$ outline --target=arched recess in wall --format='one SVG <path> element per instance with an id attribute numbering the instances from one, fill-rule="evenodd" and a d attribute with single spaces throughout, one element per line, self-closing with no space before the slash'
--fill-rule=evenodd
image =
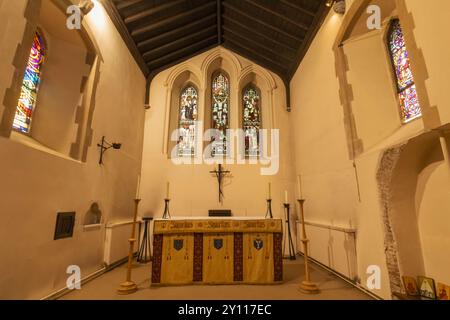
<path id="1" fill-rule="evenodd" d="M 273 121 L 274 117 L 273 102 L 274 98 L 273 95 L 276 88 L 276 83 L 272 76 L 263 70 L 250 65 L 243 70 L 238 82 L 239 94 L 238 114 L 239 116 L 238 127 L 245 130 L 244 125 L 244 103 L 245 105 L 244 97 L 246 89 L 251 88 L 255 89 L 260 100 L 258 102 L 260 110 L 260 129 L 273 129 L 274 125 Z M 271 153 L 270 146 L 267 141 L 259 140 L 259 150 L 265 149 L 269 155 Z M 267 136 L 269 138 L 269 132 Z"/>
<path id="2" fill-rule="evenodd" d="M 424 128 L 438 128 L 440 123 L 436 108 L 430 106 L 425 81 L 428 77 L 423 56 L 415 41 L 413 17 L 408 11 L 404 0 L 391 1 L 373 0 L 353 1 L 344 19 L 333 48 L 335 56 L 336 72 L 340 88 L 340 97 L 350 159 L 354 160 L 366 150 L 373 148 L 387 148 L 382 154 L 377 173 L 377 179 L 383 216 L 384 240 L 386 260 L 392 294 L 403 291 L 401 275 L 417 276 L 425 270 L 415 204 L 421 199 L 417 189 L 417 180 L 425 168 L 442 159 L 442 152 L 439 152 L 438 139 L 435 133 L 422 133 Z M 398 93 L 392 67 L 387 38 L 391 20 L 399 18 L 405 36 L 406 44 L 409 53 L 423 116 L 419 121 L 403 125 L 399 113 Z M 366 12 L 369 5 L 376 5 L 381 8 L 382 29 L 369 30 L 366 25 L 370 14 Z M 391 146 L 388 141 L 406 141 L 398 146 Z M 412 129 L 408 134 L 401 134 L 401 128 Z M 366 84 L 370 75 L 370 85 Z"/>
<path id="3" fill-rule="evenodd" d="M 425 81 L 428 77 L 423 56 L 415 41 L 413 17 L 407 10 L 404 0 L 391 1 L 375 0 L 363 0 L 353 2 L 346 15 L 337 36 L 333 47 L 336 64 L 336 74 L 338 78 L 340 87 L 340 98 L 343 111 L 343 121 L 346 132 L 349 158 L 354 159 L 364 152 L 378 145 L 391 136 L 399 132 L 404 125 L 408 126 L 400 117 L 400 103 L 388 45 L 388 37 L 392 19 L 399 19 L 405 36 L 406 45 L 410 58 L 423 115 L 419 123 L 410 124 L 418 131 L 425 127 L 435 128 L 440 126 L 440 122 L 435 120 L 439 118 L 436 108 L 430 107 Z M 370 5 L 375 5 L 381 9 L 381 28 L 369 29 L 367 24 L 371 14 L 366 11 Z M 370 77 L 370 86 L 366 81 Z"/>
<path id="4" fill-rule="evenodd" d="M 262 120 L 262 124 L 264 128 L 269 129 L 274 128 L 274 92 L 277 88 L 277 84 L 273 76 L 268 72 L 264 69 L 253 65 L 250 65 L 243 69 L 240 76 L 238 80 L 238 87 L 241 92 L 248 84 L 252 83 L 258 87 L 261 91 L 262 107 L 262 113 L 264 114 Z M 242 99 L 240 99 L 239 112 L 241 112 L 242 104 Z M 239 123 L 239 127 L 242 127 L 240 121 Z"/>
<path id="5" fill-rule="evenodd" d="M 385 243 L 386 261 L 388 269 L 390 285 L 392 294 L 404 292 L 401 276 L 410 276 L 414 277 L 426 274 L 420 230 L 418 219 L 418 208 L 423 196 L 423 187 L 426 183 L 423 173 L 428 168 L 442 162 L 444 158 L 439 141 L 439 134 L 435 131 L 414 138 L 403 144 L 386 150 L 381 157 L 377 173 L 377 178 L 383 211 L 383 221 L 385 232 Z M 418 183 L 421 176 L 421 188 Z"/>
<path id="6" fill-rule="evenodd" d="M 211 114 L 212 100 L 212 79 L 214 74 L 221 71 L 226 75 L 230 83 L 230 115 L 229 128 L 241 128 L 242 94 L 242 89 L 248 84 L 252 82 L 256 84 L 261 91 L 261 96 L 263 100 L 262 110 L 263 114 L 262 124 L 264 128 L 274 128 L 274 106 L 275 94 L 280 79 L 276 78 L 268 71 L 254 64 L 250 64 L 243 68 L 241 63 L 237 56 L 225 49 L 219 47 L 206 53 L 199 68 L 195 63 L 189 61 L 181 64 L 171 69 L 164 83 L 166 90 L 165 123 L 163 149 L 163 154 L 169 154 L 177 142 L 171 141 L 171 134 L 176 128 L 176 122 L 174 116 L 177 112 L 179 98 L 178 96 L 180 88 L 190 79 L 193 84 L 198 88 L 199 99 L 198 104 L 198 119 L 203 123 L 203 128 L 202 133 L 211 128 L 212 122 Z M 278 98 L 284 100 L 285 94 L 285 90 L 283 90 Z M 207 141 L 203 141 L 203 150 L 210 143 Z"/>
<path id="7" fill-rule="evenodd" d="M 95 96 L 102 59 L 100 52 L 88 27 L 84 20 L 80 30 L 71 30 L 60 27 L 66 25 L 66 8 L 73 3 L 67 0 L 35 1 L 29 0 L 27 8 L 34 8 L 26 14 L 27 23 L 21 45 L 14 60 L 19 81 L 15 81 L 10 89 L 14 94 L 8 95 L 8 100 L 5 105 L 8 112 L 4 113 L 0 126 L 3 135 L 20 142 L 25 142 L 30 146 L 44 147 L 61 154 L 77 160 L 86 161 L 88 149 L 92 142 L 92 122 L 95 105 Z M 33 114 L 32 125 L 26 136 L 18 133 L 12 126 L 21 88 L 32 39 L 37 29 L 41 31 L 45 39 L 47 48 L 44 68 Z"/>
<path id="8" fill-rule="evenodd" d="M 197 119 L 199 121 L 203 103 L 201 94 L 202 90 L 198 76 L 186 67 L 178 69 L 176 73 L 169 75 L 167 86 L 169 98 L 168 101 L 168 122 L 166 128 L 168 128 L 166 136 L 165 151 L 170 158 L 178 154 L 177 142 L 179 138 L 177 131 L 179 128 L 180 123 L 181 107 L 182 102 L 181 98 L 183 91 L 190 87 L 195 89 L 197 96 Z M 197 125 L 195 129 L 198 136 L 201 132 L 202 128 Z M 197 141 L 197 145 L 202 142 Z"/>
<path id="9" fill-rule="evenodd" d="M 210 78 L 212 73 L 217 69 L 221 68 L 225 70 L 233 81 L 240 78 L 241 74 L 242 66 L 238 58 L 232 53 L 220 47 L 212 50 L 205 58 L 200 67 L 202 75 L 202 79 L 203 83 L 207 83 Z"/>
<path id="10" fill-rule="evenodd" d="M 205 106 L 203 114 L 204 124 L 204 129 L 207 130 L 212 128 L 213 120 L 213 89 L 212 85 L 215 77 L 220 74 L 224 75 L 228 80 L 229 94 L 228 101 L 227 128 L 237 128 L 236 118 L 237 104 L 238 106 L 237 80 L 241 71 L 241 65 L 239 61 L 235 56 L 220 48 L 217 48 L 206 56 L 201 66 L 202 75 L 205 85 L 205 89 L 204 96 Z M 205 150 L 211 141 L 204 141 L 203 146 Z M 210 151 L 206 149 L 206 154 L 210 153 Z"/>

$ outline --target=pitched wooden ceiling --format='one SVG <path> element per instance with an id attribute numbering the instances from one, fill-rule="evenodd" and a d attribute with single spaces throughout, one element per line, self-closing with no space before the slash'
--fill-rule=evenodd
<path id="1" fill-rule="evenodd" d="M 287 85 L 290 81 L 329 9 L 325 4 L 326 0 L 101 0 L 131 52 L 149 81 L 159 72 L 185 60 L 219 45 L 231 50 L 272 71 L 280 76 Z"/>

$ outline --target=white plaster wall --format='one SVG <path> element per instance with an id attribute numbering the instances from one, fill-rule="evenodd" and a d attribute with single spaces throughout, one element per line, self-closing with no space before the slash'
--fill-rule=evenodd
<path id="1" fill-rule="evenodd" d="M 32 148 L 16 141 L 0 137 L 0 215 L 1 219 L 0 230 L 0 299 L 40 298 L 63 287 L 67 278 L 66 269 L 69 265 L 80 265 L 83 277 L 97 270 L 103 265 L 104 225 L 100 230 L 83 231 L 81 224 L 92 202 L 97 200 L 103 213 L 104 223 L 130 219 L 133 213 L 136 184 L 141 165 L 142 138 L 144 118 L 145 79 L 112 23 L 97 1 L 95 8 L 86 19 L 104 58 L 96 98 L 96 106 L 92 126 L 95 134 L 85 164 Z M 17 43 L 21 41 L 23 32 L 25 0 L 2 1 L 0 25 L 4 26 L 6 20 L 9 29 L 8 36 L 4 37 L 1 44 L 0 75 L 0 101 L 3 101 L 4 88 L 9 87 L 13 70 L 10 65 Z M 53 241 L 56 213 L 61 211 L 77 211 L 76 226 L 73 238 Z M 98 166 L 99 153 L 96 145 L 104 134 L 109 140 L 124 143 L 121 151 L 110 151 L 105 155 L 105 166 Z"/>
<path id="2" fill-rule="evenodd" d="M 448 284 L 450 283 L 450 271 L 449 273 L 450 257 L 449 251 L 450 245 L 450 185 L 450 178 L 448 168 L 443 162 L 431 165 L 424 170 L 419 177 L 416 206 L 418 215 L 419 232 L 421 239 L 426 275 L 433 278 L 437 282 Z"/>
<path id="3" fill-rule="evenodd" d="M 85 48 L 80 47 L 58 38 L 47 32 L 44 35 L 48 45 L 46 58 L 42 71 L 42 82 L 39 88 L 39 93 L 31 127 L 31 136 L 36 140 L 54 150 L 66 155 L 69 155 L 71 145 L 75 140 L 77 125 L 75 121 L 76 110 L 80 103 L 80 92 L 82 77 L 86 74 L 88 74 L 89 66 L 85 64 L 87 52 Z"/>
<path id="4" fill-rule="evenodd" d="M 332 48 L 343 18 L 331 11 L 291 82 L 292 114 L 290 118 L 294 145 L 296 174 L 302 174 L 306 201 L 305 208 L 306 221 L 346 227 L 356 226 L 357 232 L 356 244 L 358 271 L 362 286 L 366 286 L 366 268 L 371 265 L 380 265 L 382 280 L 381 290 L 372 290 L 376 294 L 387 299 L 391 298 L 384 249 L 384 230 L 376 177 L 378 165 L 383 150 L 420 133 L 423 128 L 422 120 L 416 121 L 405 126 L 393 123 L 399 116 L 392 111 L 392 100 L 396 97 L 388 87 L 380 88 L 378 81 L 389 81 L 383 59 L 387 57 L 380 46 L 372 41 L 375 37 L 349 43 L 345 50 L 358 60 L 348 60 L 349 66 L 348 79 L 352 86 L 354 97 L 352 104 L 358 131 L 358 138 L 362 139 L 366 151 L 355 160 L 358 176 L 358 181 L 348 154 L 344 125 L 344 116 L 339 96 L 340 89 L 335 70 L 335 60 Z M 447 30 L 449 22 L 445 17 L 448 12 L 449 1 L 438 0 L 439 4 L 431 6 L 423 1 L 407 0 L 407 5 L 412 14 L 416 27 L 414 31 L 418 47 L 423 51 L 429 74 L 427 85 L 432 105 L 438 106 L 442 124 L 448 123 L 448 101 L 444 99 L 448 84 L 444 77 L 450 65 L 444 57 L 449 48 L 448 42 L 440 41 L 436 30 Z M 443 178 L 438 178 L 437 170 L 426 183 L 424 198 L 420 207 L 419 221 L 427 274 L 448 280 L 448 272 L 444 269 L 448 262 L 443 252 L 448 245 L 449 232 L 440 223 L 443 212 L 448 212 L 447 201 L 435 202 L 437 196 L 442 201 L 446 187 L 449 183 Z M 328 245 L 327 234 L 316 240 L 314 255 L 320 259 L 327 256 Z M 383 104 L 376 114 L 377 101 Z M 341 255 L 334 258 L 345 262 L 345 257 Z M 347 2 L 347 8 L 359 2 Z M 357 181 L 361 197 L 360 202 L 358 198 Z M 365 73 L 371 76 L 364 80 Z M 366 63 L 373 59 L 374 64 Z"/>
<path id="5" fill-rule="evenodd" d="M 23 15 L 26 5 L 26 0 L 19 0 L 15 1 L 4 1 L 0 2 L 0 80 L 0 91 L 2 99 L 5 91 L 11 84 L 11 75 L 14 71 L 14 68 L 11 63 L 14 57 L 17 48 L 17 44 L 21 41 L 24 29 L 25 29 L 25 21 Z M 3 101 L 0 101 L 0 118 L 3 114 L 4 107 L 3 105 Z"/>
<path id="6" fill-rule="evenodd" d="M 357 135 L 364 141 L 364 149 L 367 150 L 372 148 L 390 136 L 402 126 L 394 83 L 391 62 L 388 60 L 387 49 L 384 37 L 383 30 L 378 31 L 374 31 L 364 37 L 352 41 L 346 42 L 343 48 L 347 58 L 348 66 L 347 78 L 352 87 L 353 96 L 352 109 L 355 118 Z"/>
<path id="7" fill-rule="evenodd" d="M 266 212 L 266 201 L 268 189 L 268 182 L 272 183 L 273 210 L 276 217 L 283 217 L 282 204 L 284 197 L 284 190 L 288 190 L 291 203 L 294 203 L 294 191 L 295 177 L 292 173 L 291 164 L 293 163 L 290 149 L 289 115 L 286 110 L 285 91 L 281 80 L 276 75 L 270 75 L 276 80 L 276 88 L 273 92 L 273 102 L 263 101 L 263 123 L 280 130 L 280 164 L 278 174 L 271 176 L 263 176 L 260 172 L 261 165 L 248 164 L 244 165 L 232 164 L 225 164 L 224 167 L 232 172 L 232 178 L 226 180 L 224 186 L 225 196 L 223 206 L 218 203 L 217 179 L 213 178 L 209 172 L 218 165 L 199 164 L 195 165 L 176 165 L 168 157 L 165 151 L 165 138 L 168 133 L 165 125 L 169 105 L 167 101 L 169 94 L 165 83 L 170 75 L 176 70 L 185 68 L 198 75 L 200 91 L 199 111 L 200 119 L 204 117 L 205 104 L 204 89 L 211 80 L 203 75 L 207 73 L 202 67 L 211 56 L 221 56 L 224 62 L 223 67 L 230 76 L 231 88 L 231 128 L 237 128 L 239 121 L 238 103 L 242 89 L 237 86 L 238 75 L 252 65 L 249 61 L 223 48 L 215 48 L 189 60 L 182 64 L 163 71 L 154 78 L 151 84 L 150 97 L 151 108 L 146 114 L 142 168 L 142 187 L 141 192 L 143 213 L 152 213 L 156 217 L 162 217 L 166 190 L 166 182 L 170 181 L 170 196 L 172 200 L 170 206 L 172 216 L 208 216 L 208 209 L 231 209 L 235 216 L 264 216 Z M 270 97 L 267 92 L 263 92 L 263 96 Z M 272 110 L 268 107 L 272 104 Z"/>
<path id="8" fill-rule="evenodd" d="M 427 5 L 427 2 L 419 0 L 406 0 L 407 10 L 412 13 L 415 26 L 414 33 L 418 46 L 422 51 L 427 67 L 429 78 L 426 82 L 427 89 L 429 94 L 431 106 L 437 106 L 442 124 L 450 122 L 450 101 L 448 98 L 448 92 L 449 86 L 448 75 L 450 72 L 450 63 L 448 63 L 448 58 L 450 54 L 450 43 L 442 36 L 450 27 L 450 21 L 448 18 L 450 11 L 450 1 L 444 0 L 434 0 Z"/>

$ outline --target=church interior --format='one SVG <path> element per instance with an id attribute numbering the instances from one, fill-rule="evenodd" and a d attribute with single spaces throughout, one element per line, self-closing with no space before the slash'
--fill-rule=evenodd
<path id="1" fill-rule="evenodd" d="M 450 101 L 444 96 L 450 88 L 450 45 L 442 34 L 450 28 L 450 0 L 0 0 L 0 300 L 173 300 L 450 300 Z"/>

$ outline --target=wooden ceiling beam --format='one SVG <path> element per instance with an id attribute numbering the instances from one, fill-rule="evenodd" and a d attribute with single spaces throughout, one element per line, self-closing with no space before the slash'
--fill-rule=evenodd
<path id="1" fill-rule="evenodd" d="M 175 51 L 171 53 L 157 59 L 147 62 L 147 66 L 152 70 L 154 69 L 154 66 L 159 67 L 166 64 L 162 63 L 161 62 L 165 60 L 175 60 L 180 58 L 183 57 L 183 54 L 192 54 L 192 52 L 195 52 L 202 49 L 204 47 L 211 45 L 212 43 L 210 44 L 213 40 L 216 41 L 217 34 L 214 34 L 214 35 L 203 40 Z M 213 43 L 216 45 L 217 47 L 217 43 Z"/>
<path id="2" fill-rule="evenodd" d="M 248 59 L 261 66 L 273 72 L 279 76 L 283 79 L 286 77 L 286 69 L 281 68 L 277 65 L 274 65 L 269 62 L 262 60 L 255 59 L 255 58 L 252 53 L 248 53 L 245 48 L 243 48 L 238 44 L 236 44 L 230 41 L 225 41 L 223 44 L 224 47 L 242 56 L 247 59 Z"/>
<path id="3" fill-rule="evenodd" d="M 298 21 L 291 19 L 280 13 L 272 9 L 265 6 L 260 2 L 253 0 L 243 0 L 246 2 L 266 12 L 292 24 L 305 31 L 307 31 L 309 27 L 309 26 L 306 25 Z"/>
<path id="4" fill-rule="evenodd" d="M 126 25 L 137 22 L 146 18 L 161 11 L 180 4 L 184 2 L 186 0 L 178 0 L 174 1 L 170 1 L 161 5 L 147 9 L 135 14 L 128 17 L 124 19 Z"/>
<path id="5" fill-rule="evenodd" d="M 157 42 L 166 43 L 171 41 L 174 39 L 178 39 L 178 35 L 182 34 L 183 35 L 191 30 L 195 30 L 196 27 L 200 25 L 205 24 L 209 21 L 216 21 L 216 14 L 214 13 L 203 18 L 169 31 L 158 35 L 159 36 L 149 38 L 145 40 L 138 42 L 137 45 L 140 50 L 147 47 L 152 47 L 154 43 L 159 43 Z"/>
<path id="6" fill-rule="evenodd" d="M 207 28 L 201 29 L 201 30 L 194 33 L 189 34 L 189 35 L 178 39 L 167 43 L 167 44 L 163 45 L 151 50 L 147 51 L 142 54 L 143 57 L 146 62 L 149 60 L 148 57 L 160 54 L 160 55 L 164 54 L 164 51 L 172 49 L 175 50 L 180 47 L 180 45 L 187 41 L 192 40 L 193 40 L 204 34 L 206 36 L 211 33 L 211 32 L 216 30 L 216 25 L 215 27 L 214 25 Z"/>
<path id="7" fill-rule="evenodd" d="M 123 9 L 125 9 L 134 5 L 137 3 L 141 2 L 143 0 L 122 0 L 122 1 L 115 4 L 117 8 L 119 11 Z"/>
<path id="8" fill-rule="evenodd" d="M 239 47 L 253 54 L 255 58 L 265 61 L 269 62 L 269 65 L 274 65 L 278 66 L 281 70 L 285 70 L 286 69 L 286 65 L 280 62 L 276 61 L 269 57 L 263 55 L 259 52 L 253 48 L 250 47 L 234 39 L 231 39 L 228 37 L 225 42 L 226 44 L 227 42 L 237 47 Z"/>
<path id="9" fill-rule="evenodd" d="M 291 80 L 298 68 L 300 64 L 307 52 L 311 44 L 322 24 L 330 9 L 330 8 L 326 6 L 325 1 L 322 1 L 318 11 L 313 20 L 312 26 L 308 31 L 305 37 L 306 41 L 303 42 L 298 51 L 296 58 L 290 67 L 289 73 L 288 75 L 288 79 Z"/>
<path id="10" fill-rule="evenodd" d="M 174 22 L 181 19 L 188 17 L 196 13 L 198 13 L 208 8 L 216 5 L 216 3 L 214 2 L 208 2 L 191 10 L 169 17 L 157 22 L 157 23 L 147 25 L 136 29 L 131 32 L 131 35 L 134 37 L 139 36 L 146 33 L 154 30 L 160 27 L 165 25 L 169 25 Z"/>
<path id="11" fill-rule="evenodd" d="M 135 43 L 131 37 L 115 5 L 111 1 L 107 0 L 101 0 L 101 3 L 110 17 L 112 21 L 126 45 L 139 67 L 144 75 L 146 76 L 149 74 L 149 70 L 142 56 Z"/>
<path id="12" fill-rule="evenodd" d="M 238 41 L 243 43 L 248 42 L 253 44 L 251 45 L 258 47 L 263 50 L 270 52 L 275 55 L 279 56 L 289 64 L 293 62 L 292 60 L 285 56 L 280 55 L 280 51 L 278 50 L 277 52 L 276 47 L 271 47 L 264 44 L 260 42 L 254 40 L 249 37 L 245 37 L 236 32 L 230 28 L 226 26 L 224 26 L 224 30 L 227 32 L 223 35 L 226 40 L 232 40 L 237 38 L 241 40 Z M 261 55 L 266 57 L 262 52 L 265 52 L 261 50 Z M 231 36 L 227 35 L 228 32 Z"/>
<path id="13" fill-rule="evenodd" d="M 221 45 L 222 41 L 222 0 L 216 0 L 217 8 L 217 13 L 216 11 L 217 19 L 217 29 L 218 45 Z"/>
<path id="14" fill-rule="evenodd" d="M 185 61 L 189 59 L 205 52 L 216 47 L 217 47 L 217 43 L 213 43 L 213 44 L 203 47 L 196 51 L 194 51 L 184 56 L 177 58 L 166 64 L 164 64 L 151 70 L 147 79 L 148 83 L 150 84 L 152 80 L 158 73 Z"/>
<path id="15" fill-rule="evenodd" d="M 225 8 L 226 8 L 240 15 L 245 17 L 247 19 L 264 26 L 288 37 L 299 43 L 303 42 L 302 41 L 302 40 L 299 36 L 291 34 L 279 28 L 264 21 L 258 19 L 240 9 L 235 6 L 230 4 L 231 3 L 224 2 L 223 4 Z"/>
<path id="16" fill-rule="evenodd" d="M 283 43 L 277 40 L 272 37 L 270 37 L 266 34 L 258 31 L 258 29 L 249 27 L 249 26 L 235 19 L 228 16 L 224 15 L 225 24 L 227 19 L 228 20 L 233 23 L 246 30 L 250 33 L 256 35 L 257 35 L 271 42 L 275 45 L 277 45 L 289 50 L 294 53 L 297 52 L 297 48 L 292 47 L 289 45 L 285 43 Z"/>
<path id="17" fill-rule="evenodd" d="M 310 16 L 313 17 L 315 16 L 315 13 L 302 7 L 287 0 L 278 0 L 282 3 L 292 8 Z"/>

